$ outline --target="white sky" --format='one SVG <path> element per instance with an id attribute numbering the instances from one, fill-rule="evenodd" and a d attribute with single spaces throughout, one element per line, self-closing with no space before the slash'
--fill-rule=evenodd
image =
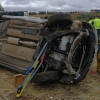
<path id="1" fill-rule="evenodd" d="M 12 10 L 14 11 L 18 11 L 22 10 L 27 11 L 66 11 L 64 12 L 71 11 L 90 11 L 92 9 L 100 9 L 100 0 L 0 0 L 0 2 L 6 11 Z"/>

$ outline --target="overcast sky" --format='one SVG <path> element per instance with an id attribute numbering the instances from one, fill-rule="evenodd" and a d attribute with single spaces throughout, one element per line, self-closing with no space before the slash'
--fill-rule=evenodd
<path id="1" fill-rule="evenodd" d="M 66 11 L 64 12 L 69 11 L 90 11 L 92 9 L 100 9 L 100 0 L 0 0 L 1 3 L 5 10 L 7 11 L 11 10 L 16 11 L 21 11 L 19 10 L 23 11 L 21 10 L 28 11 Z"/>

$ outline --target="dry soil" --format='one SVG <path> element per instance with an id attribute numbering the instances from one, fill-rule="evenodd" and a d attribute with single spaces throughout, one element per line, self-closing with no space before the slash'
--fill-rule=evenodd
<path id="1" fill-rule="evenodd" d="M 84 80 L 79 83 L 80 84 L 74 85 L 68 85 L 62 84 L 58 82 L 50 83 L 40 84 L 30 83 L 23 93 L 21 98 L 18 100 L 100 100 L 100 74 L 96 73 L 92 73 L 92 74 L 90 73 L 96 70 L 96 59 L 92 65 L 92 67 L 91 69 Z M 0 70 L 0 100 L 15 100 L 17 88 L 15 87 L 14 86 L 14 80 L 13 78 L 16 73 L 8 69 L 4 68 L 1 65 Z"/>

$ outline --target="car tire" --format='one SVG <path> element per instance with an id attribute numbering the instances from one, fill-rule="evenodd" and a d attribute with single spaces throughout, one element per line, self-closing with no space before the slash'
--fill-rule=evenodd
<path id="1" fill-rule="evenodd" d="M 83 80 L 86 76 L 90 69 L 94 58 L 95 56 L 95 47 L 93 39 L 94 41 L 94 37 L 92 33 L 89 37 L 90 41 L 88 53 L 85 58 L 87 59 L 84 59 L 82 66 L 82 68 L 80 72 L 80 76 L 76 79 L 73 80 L 73 83 L 76 84 Z"/>
<path id="2" fill-rule="evenodd" d="M 50 25 L 56 22 L 61 21 L 66 21 L 70 23 L 68 24 L 72 24 L 72 22 L 71 17 L 69 13 L 59 13 L 51 15 L 48 19 L 48 25 Z"/>
<path id="3" fill-rule="evenodd" d="M 50 81 L 54 81 L 59 80 L 59 76 L 58 71 L 45 71 L 47 72 L 42 72 L 36 73 L 33 79 L 31 80 L 35 83 L 38 83 Z"/>

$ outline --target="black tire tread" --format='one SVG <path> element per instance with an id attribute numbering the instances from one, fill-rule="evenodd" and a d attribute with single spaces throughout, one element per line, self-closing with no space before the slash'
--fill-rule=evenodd
<path id="1" fill-rule="evenodd" d="M 58 13 L 51 15 L 48 19 L 48 25 L 49 25 L 55 22 L 60 21 L 70 21 L 68 22 L 72 23 L 71 17 L 69 13 Z"/>
<path id="2" fill-rule="evenodd" d="M 59 76 L 57 71 L 48 71 L 46 72 L 42 72 L 36 73 L 33 79 L 33 82 L 36 83 L 44 82 L 51 81 L 59 80 Z"/>

